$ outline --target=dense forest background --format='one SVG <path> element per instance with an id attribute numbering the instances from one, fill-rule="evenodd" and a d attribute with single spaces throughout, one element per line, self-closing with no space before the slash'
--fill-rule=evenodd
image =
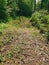
<path id="1" fill-rule="evenodd" d="M 43 9 L 47 10 L 48 12 L 49 10 L 49 0 L 1 0 L 0 3 L 0 20 L 8 20 L 8 17 L 12 17 L 15 18 L 17 16 L 21 16 L 19 15 L 24 16 L 31 16 L 35 11 L 39 11 Z"/>

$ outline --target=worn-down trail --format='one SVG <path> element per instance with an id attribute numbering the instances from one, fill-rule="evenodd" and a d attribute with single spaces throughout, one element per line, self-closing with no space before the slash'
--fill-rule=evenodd
<path id="1" fill-rule="evenodd" d="M 49 65 L 49 45 L 47 44 L 46 43 L 46 39 L 44 39 L 43 35 L 40 34 L 39 31 L 34 28 L 23 28 L 17 29 L 17 30 L 13 28 L 12 30 L 10 29 L 8 29 L 4 30 L 4 32 L 0 38 L 3 40 L 0 42 L 4 43 L 1 45 L 0 54 L 4 55 L 3 56 L 2 63 L 1 61 L 0 65 Z"/>

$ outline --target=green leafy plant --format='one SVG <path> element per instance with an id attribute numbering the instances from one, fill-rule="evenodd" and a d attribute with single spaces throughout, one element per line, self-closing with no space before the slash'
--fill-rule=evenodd
<path id="1" fill-rule="evenodd" d="M 7 55 L 9 59 L 12 59 L 13 55 L 13 54 L 10 50 Z"/>
<path id="2" fill-rule="evenodd" d="M 45 35 L 47 38 L 48 40 L 49 38 L 49 32 L 48 34 L 49 28 L 49 15 L 47 11 L 45 10 L 41 10 L 43 11 L 36 12 L 33 14 L 30 21 L 31 21 L 33 26 L 38 27 L 36 28 L 40 29 L 40 33 L 46 34 Z M 48 32 L 47 33 L 47 34 L 44 33 Z M 47 35 L 48 36 L 46 36 L 46 35 Z"/>

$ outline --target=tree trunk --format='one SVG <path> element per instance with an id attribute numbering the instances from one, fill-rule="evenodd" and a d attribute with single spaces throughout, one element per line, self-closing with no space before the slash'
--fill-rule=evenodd
<path id="1" fill-rule="evenodd" d="M 34 0 L 34 13 L 36 10 L 36 0 Z"/>
<path id="2" fill-rule="evenodd" d="M 49 0 L 48 1 L 48 13 L 49 11 Z"/>
<path id="3" fill-rule="evenodd" d="M 41 9 L 43 9 L 43 3 L 46 1 L 42 0 L 41 0 Z"/>

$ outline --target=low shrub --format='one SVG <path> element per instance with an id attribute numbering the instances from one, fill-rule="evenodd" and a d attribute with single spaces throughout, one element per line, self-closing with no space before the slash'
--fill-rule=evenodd
<path id="1" fill-rule="evenodd" d="M 47 37 L 49 40 L 49 31 L 48 33 L 49 29 L 49 15 L 47 11 L 43 10 L 42 11 L 36 12 L 33 14 L 30 20 L 31 23 L 32 21 L 32 25 L 38 28 L 39 30 L 40 28 L 40 32 L 45 34 L 47 31 Z"/>

